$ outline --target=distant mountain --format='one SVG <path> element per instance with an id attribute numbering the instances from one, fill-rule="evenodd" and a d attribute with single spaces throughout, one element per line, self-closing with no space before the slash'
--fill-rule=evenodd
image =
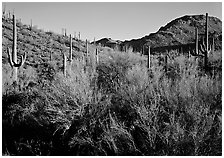
<path id="1" fill-rule="evenodd" d="M 114 40 L 110 38 L 103 38 L 97 41 L 96 42 L 97 46 L 98 45 L 100 44 L 101 46 L 115 48 L 117 46 L 121 45 L 122 43 L 122 41 L 118 40 Z M 93 41 L 92 44 L 94 43 Z"/>
<path id="2" fill-rule="evenodd" d="M 156 33 L 152 33 L 146 36 L 139 39 L 137 39 L 127 40 L 119 43 L 119 47 L 125 46 L 134 50 L 135 51 L 141 51 L 141 49 L 144 44 L 146 45 L 150 45 L 152 48 L 157 47 L 167 46 L 178 45 L 186 44 L 194 42 L 195 36 L 195 27 L 197 27 L 199 32 L 199 39 L 202 40 L 204 33 L 205 23 L 205 19 L 206 19 L 205 15 L 187 15 L 173 20 L 164 26 L 161 27 Z M 215 17 L 210 17 L 209 15 L 209 26 L 208 24 L 209 32 L 209 36 L 215 38 L 215 45 L 216 49 L 221 49 L 222 31 L 222 21 L 219 19 Z M 100 40 L 95 42 L 100 43 L 104 41 L 104 40 Z"/>

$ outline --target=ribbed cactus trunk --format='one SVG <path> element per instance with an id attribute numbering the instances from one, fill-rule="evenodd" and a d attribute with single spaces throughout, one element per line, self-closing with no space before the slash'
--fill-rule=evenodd
<path id="1" fill-rule="evenodd" d="M 195 28 L 195 54 L 198 54 L 198 30 L 199 29 Z"/>
<path id="2" fill-rule="evenodd" d="M 215 49 L 215 40 L 213 36 L 212 41 L 212 53 L 214 53 Z"/>
<path id="3" fill-rule="evenodd" d="M 98 51 L 97 47 L 96 49 L 96 64 L 98 64 L 99 60 Z"/>
<path id="4" fill-rule="evenodd" d="M 70 59 L 69 59 L 72 65 L 72 54 L 73 56 L 72 51 L 72 35 L 70 33 Z"/>
<path id="5" fill-rule="evenodd" d="M 17 62 L 17 37 L 16 22 L 16 18 L 14 14 L 13 16 L 13 60 L 16 64 Z M 17 77 L 18 67 L 13 67 L 14 71 L 13 69 L 14 73 L 14 79 L 17 83 Z"/>
<path id="6" fill-rule="evenodd" d="M 67 62 L 67 58 L 65 53 L 63 53 L 63 63 L 64 71 L 63 69 L 64 73 L 65 78 L 66 76 L 66 72 L 67 64 L 66 66 Z"/>
<path id="7" fill-rule="evenodd" d="M 65 28 L 65 38 L 67 35 L 66 29 Z"/>
<path id="8" fill-rule="evenodd" d="M 150 47 L 149 45 L 148 52 L 148 59 L 147 66 L 149 70 L 150 68 Z"/>
<path id="9" fill-rule="evenodd" d="M 195 28 L 195 54 L 198 55 L 199 54 L 198 51 L 199 48 L 198 45 L 199 47 L 198 42 L 198 28 Z M 195 61 L 196 61 L 196 65 L 198 65 L 198 59 L 196 56 Z"/>
<path id="10" fill-rule="evenodd" d="M 88 42 L 86 38 L 86 63 L 90 62 L 88 61 L 89 57 Z"/>
<path id="11" fill-rule="evenodd" d="M 78 43 L 79 51 L 81 51 L 80 38 L 80 33 L 79 31 L 78 38 Z"/>
<path id="12" fill-rule="evenodd" d="M 208 13 L 206 13 L 206 17 L 205 32 L 205 42 L 206 52 L 204 54 L 204 65 L 205 69 L 207 69 L 208 57 Z"/>

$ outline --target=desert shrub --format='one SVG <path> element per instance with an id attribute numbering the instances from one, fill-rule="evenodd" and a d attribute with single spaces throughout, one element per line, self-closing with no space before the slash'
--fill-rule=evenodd
<path id="1" fill-rule="evenodd" d="M 111 93 L 115 92 L 117 87 L 119 87 L 122 82 L 126 82 L 125 74 L 128 69 L 137 64 L 141 64 L 141 59 L 139 56 L 132 53 L 126 54 L 127 53 L 122 53 L 120 54 L 116 52 L 113 53 L 107 52 L 105 57 L 105 53 L 100 56 L 100 63 L 97 67 L 96 69 L 98 74 L 98 78 L 97 83 L 98 81 L 98 86 L 100 89 L 104 89 L 108 92 Z"/>
<path id="2" fill-rule="evenodd" d="M 44 85 L 44 83 L 48 83 L 52 82 L 55 78 L 56 72 L 56 70 L 53 64 L 48 62 L 43 63 L 39 64 L 37 70 L 38 82 L 39 84 L 43 83 Z"/>

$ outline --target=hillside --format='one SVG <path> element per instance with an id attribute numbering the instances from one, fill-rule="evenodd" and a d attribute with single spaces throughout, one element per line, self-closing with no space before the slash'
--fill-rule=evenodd
<path id="1" fill-rule="evenodd" d="M 17 51 L 19 55 L 19 56 L 25 52 L 27 52 L 27 57 L 26 64 L 29 65 L 36 66 L 40 63 L 41 63 L 49 61 L 50 55 L 52 52 L 52 60 L 56 60 L 59 64 L 59 66 L 61 61 L 62 63 L 62 53 L 66 53 L 67 57 L 68 56 L 70 43 L 69 42 L 69 36 L 64 36 L 50 31 L 46 32 L 33 26 L 31 30 L 29 25 L 27 25 L 17 21 Z M 7 47 L 12 48 L 13 36 L 13 32 L 12 30 L 13 26 L 12 21 L 13 20 L 9 19 L 2 18 L 2 63 L 4 64 L 8 62 L 8 56 L 6 51 Z M 81 58 L 84 51 L 85 53 L 86 50 L 86 45 L 85 41 L 80 41 L 77 39 L 73 38 L 72 47 L 74 54 L 73 52 L 73 57 L 77 58 Z M 95 49 L 92 45 L 89 44 L 89 50 L 91 51 Z"/>
<path id="2" fill-rule="evenodd" d="M 187 44 L 193 42 L 194 42 L 195 34 L 194 35 L 195 29 L 195 27 L 197 27 L 199 31 L 199 37 L 201 40 L 204 32 L 205 16 L 206 15 L 187 15 L 179 18 L 177 18 L 173 20 L 164 26 L 161 27 L 156 33 L 152 33 L 146 36 L 139 39 L 133 39 L 128 41 L 124 41 L 120 43 L 122 44 L 117 43 L 117 44 L 122 45 L 127 45 L 128 47 L 132 47 L 136 51 L 140 51 L 143 44 L 149 45 L 153 48 L 154 47 L 159 47 L 163 46 L 176 45 Z M 222 31 L 222 21 L 219 19 L 215 17 L 209 17 L 209 33 L 210 37 L 214 35 L 215 41 L 215 45 L 216 49 L 221 49 Z M 100 40 L 96 42 L 101 42 L 101 40 Z"/>

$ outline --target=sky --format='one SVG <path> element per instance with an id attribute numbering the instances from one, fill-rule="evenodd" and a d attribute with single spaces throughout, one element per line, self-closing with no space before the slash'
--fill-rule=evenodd
<path id="1" fill-rule="evenodd" d="M 165 26 L 170 21 L 182 16 L 186 15 L 205 14 L 206 12 L 211 16 L 217 17 L 222 20 L 222 2 L 132 2 L 80 2 L 57 2 L 2 2 L 2 8 L 6 6 L 6 11 L 14 11 L 17 18 L 21 18 L 22 23 L 26 24 L 30 24 L 32 18 L 32 23 L 41 29 L 48 30 L 58 33 L 62 33 L 62 29 L 66 28 L 68 34 L 73 34 L 80 32 L 83 40 L 87 39 L 91 41 L 95 38 L 97 40 L 107 37 L 116 40 L 127 40 L 140 38 L 155 32 L 158 31 L 161 26 Z"/>

